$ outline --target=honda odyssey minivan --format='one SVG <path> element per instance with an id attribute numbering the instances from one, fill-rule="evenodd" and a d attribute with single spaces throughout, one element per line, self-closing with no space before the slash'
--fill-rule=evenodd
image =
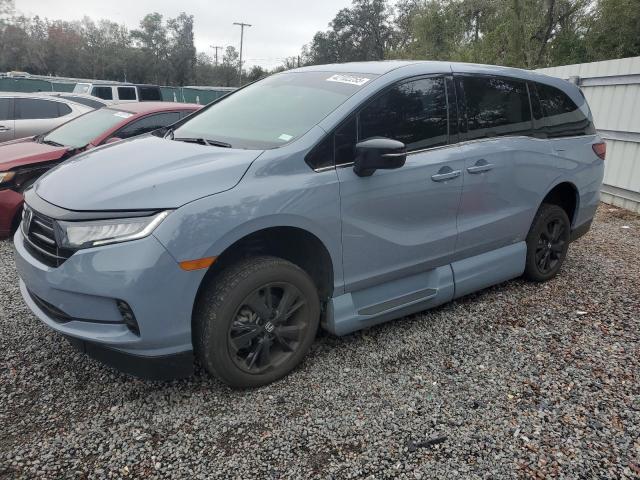
<path id="1" fill-rule="evenodd" d="M 393 61 L 306 67 L 274 75 L 240 89 L 166 130 L 91 150 L 47 172 L 27 193 L 23 219 L 14 241 L 22 296 L 41 321 L 70 339 L 81 350 L 128 373 L 156 379 L 189 375 L 196 359 L 209 372 L 235 387 L 260 386 L 284 376 L 304 358 L 320 326 L 338 336 L 413 313 L 522 275 L 537 283 L 558 275 L 571 241 L 588 231 L 597 208 L 606 148 L 596 133 L 585 98 L 576 86 L 558 79 L 511 68 L 441 62 L 397 62 Z"/>

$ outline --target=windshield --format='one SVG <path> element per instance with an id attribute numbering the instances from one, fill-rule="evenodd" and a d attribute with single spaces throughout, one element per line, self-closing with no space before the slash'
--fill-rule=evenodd
<path id="1" fill-rule="evenodd" d="M 230 95 L 179 127 L 174 133 L 174 139 L 202 139 L 210 141 L 228 143 L 232 148 L 263 149 L 273 148 L 289 142 L 304 134 L 375 76 L 370 74 L 337 74 L 326 72 L 306 72 L 273 75 Z"/>
<path id="2" fill-rule="evenodd" d="M 73 148 L 80 148 L 87 145 L 110 129 L 121 123 L 125 119 L 131 117 L 132 113 L 105 108 L 83 115 L 57 128 L 49 133 L 43 138 L 43 142 L 57 144 Z"/>
<path id="3" fill-rule="evenodd" d="M 90 84 L 82 83 L 77 83 L 74 88 L 73 93 L 88 93 L 90 86 Z"/>

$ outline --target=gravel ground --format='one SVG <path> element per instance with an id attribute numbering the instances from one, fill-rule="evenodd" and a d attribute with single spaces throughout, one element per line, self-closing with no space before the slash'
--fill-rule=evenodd
<path id="1" fill-rule="evenodd" d="M 287 378 L 271 386 L 251 391 L 233 391 L 200 372 L 190 379 L 172 382 L 146 382 L 124 376 L 74 351 L 64 340 L 40 324 L 20 300 L 10 241 L 0 243 L 0 478 L 168 478 L 349 478 L 358 477 L 381 478 L 507 478 L 520 477 L 613 478 L 640 478 L 640 217 L 603 205 L 591 233 L 573 245 L 561 276 L 542 286 L 515 280 L 427 312 L 341 338 L 321 335 L 304 364 Z"/>

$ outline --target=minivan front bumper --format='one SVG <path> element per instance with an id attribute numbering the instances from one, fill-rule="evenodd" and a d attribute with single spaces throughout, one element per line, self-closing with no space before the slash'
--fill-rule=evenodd
<path id="1" fill-rule="evenodd" d="M 20 228 L 14 236 L 15 256 L 22 295 L 27 305 L 43 323 L 71 339 L 73 344 L 88 354 L 125 372 L 148 378 L 175 378 L 192 373 L 193 363 L 191 335 L 191 319 L 194 300 L 205 270 L 185 272 L 153 235 L 138 240 L 77 251 L 61 265 L 54 268 L 43 264 L 25 248 L 23 235 Z M 135 319 L 134 329 L 123 313 L 122 305 L 129 308 Z"/>

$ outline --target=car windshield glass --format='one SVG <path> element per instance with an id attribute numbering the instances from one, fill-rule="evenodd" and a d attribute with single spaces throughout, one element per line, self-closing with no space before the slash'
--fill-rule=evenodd
<path id="1" fill-rule="evenodd" d="M 85 146 L 108 130 L 121 123 L 127 118 L 132 117 L 132 113 L 105 108 L 83 115 L 61 126 L 47 134 L 43 139 L 43 141 L 62 145 L 73 148 L 79 148 Z"/>
<path id="2" fill-rule="evenodd" d="M 258 149 L 274 148 L 289 142 L 304 134 L 375 76 L 370 74 L 338 74 L 326 72 L 306 72 L 273 75 L 230 95 L 179 127 L 174 133 L 174 139 L 187 138 L 229 143 L 233 148 Z"/>

